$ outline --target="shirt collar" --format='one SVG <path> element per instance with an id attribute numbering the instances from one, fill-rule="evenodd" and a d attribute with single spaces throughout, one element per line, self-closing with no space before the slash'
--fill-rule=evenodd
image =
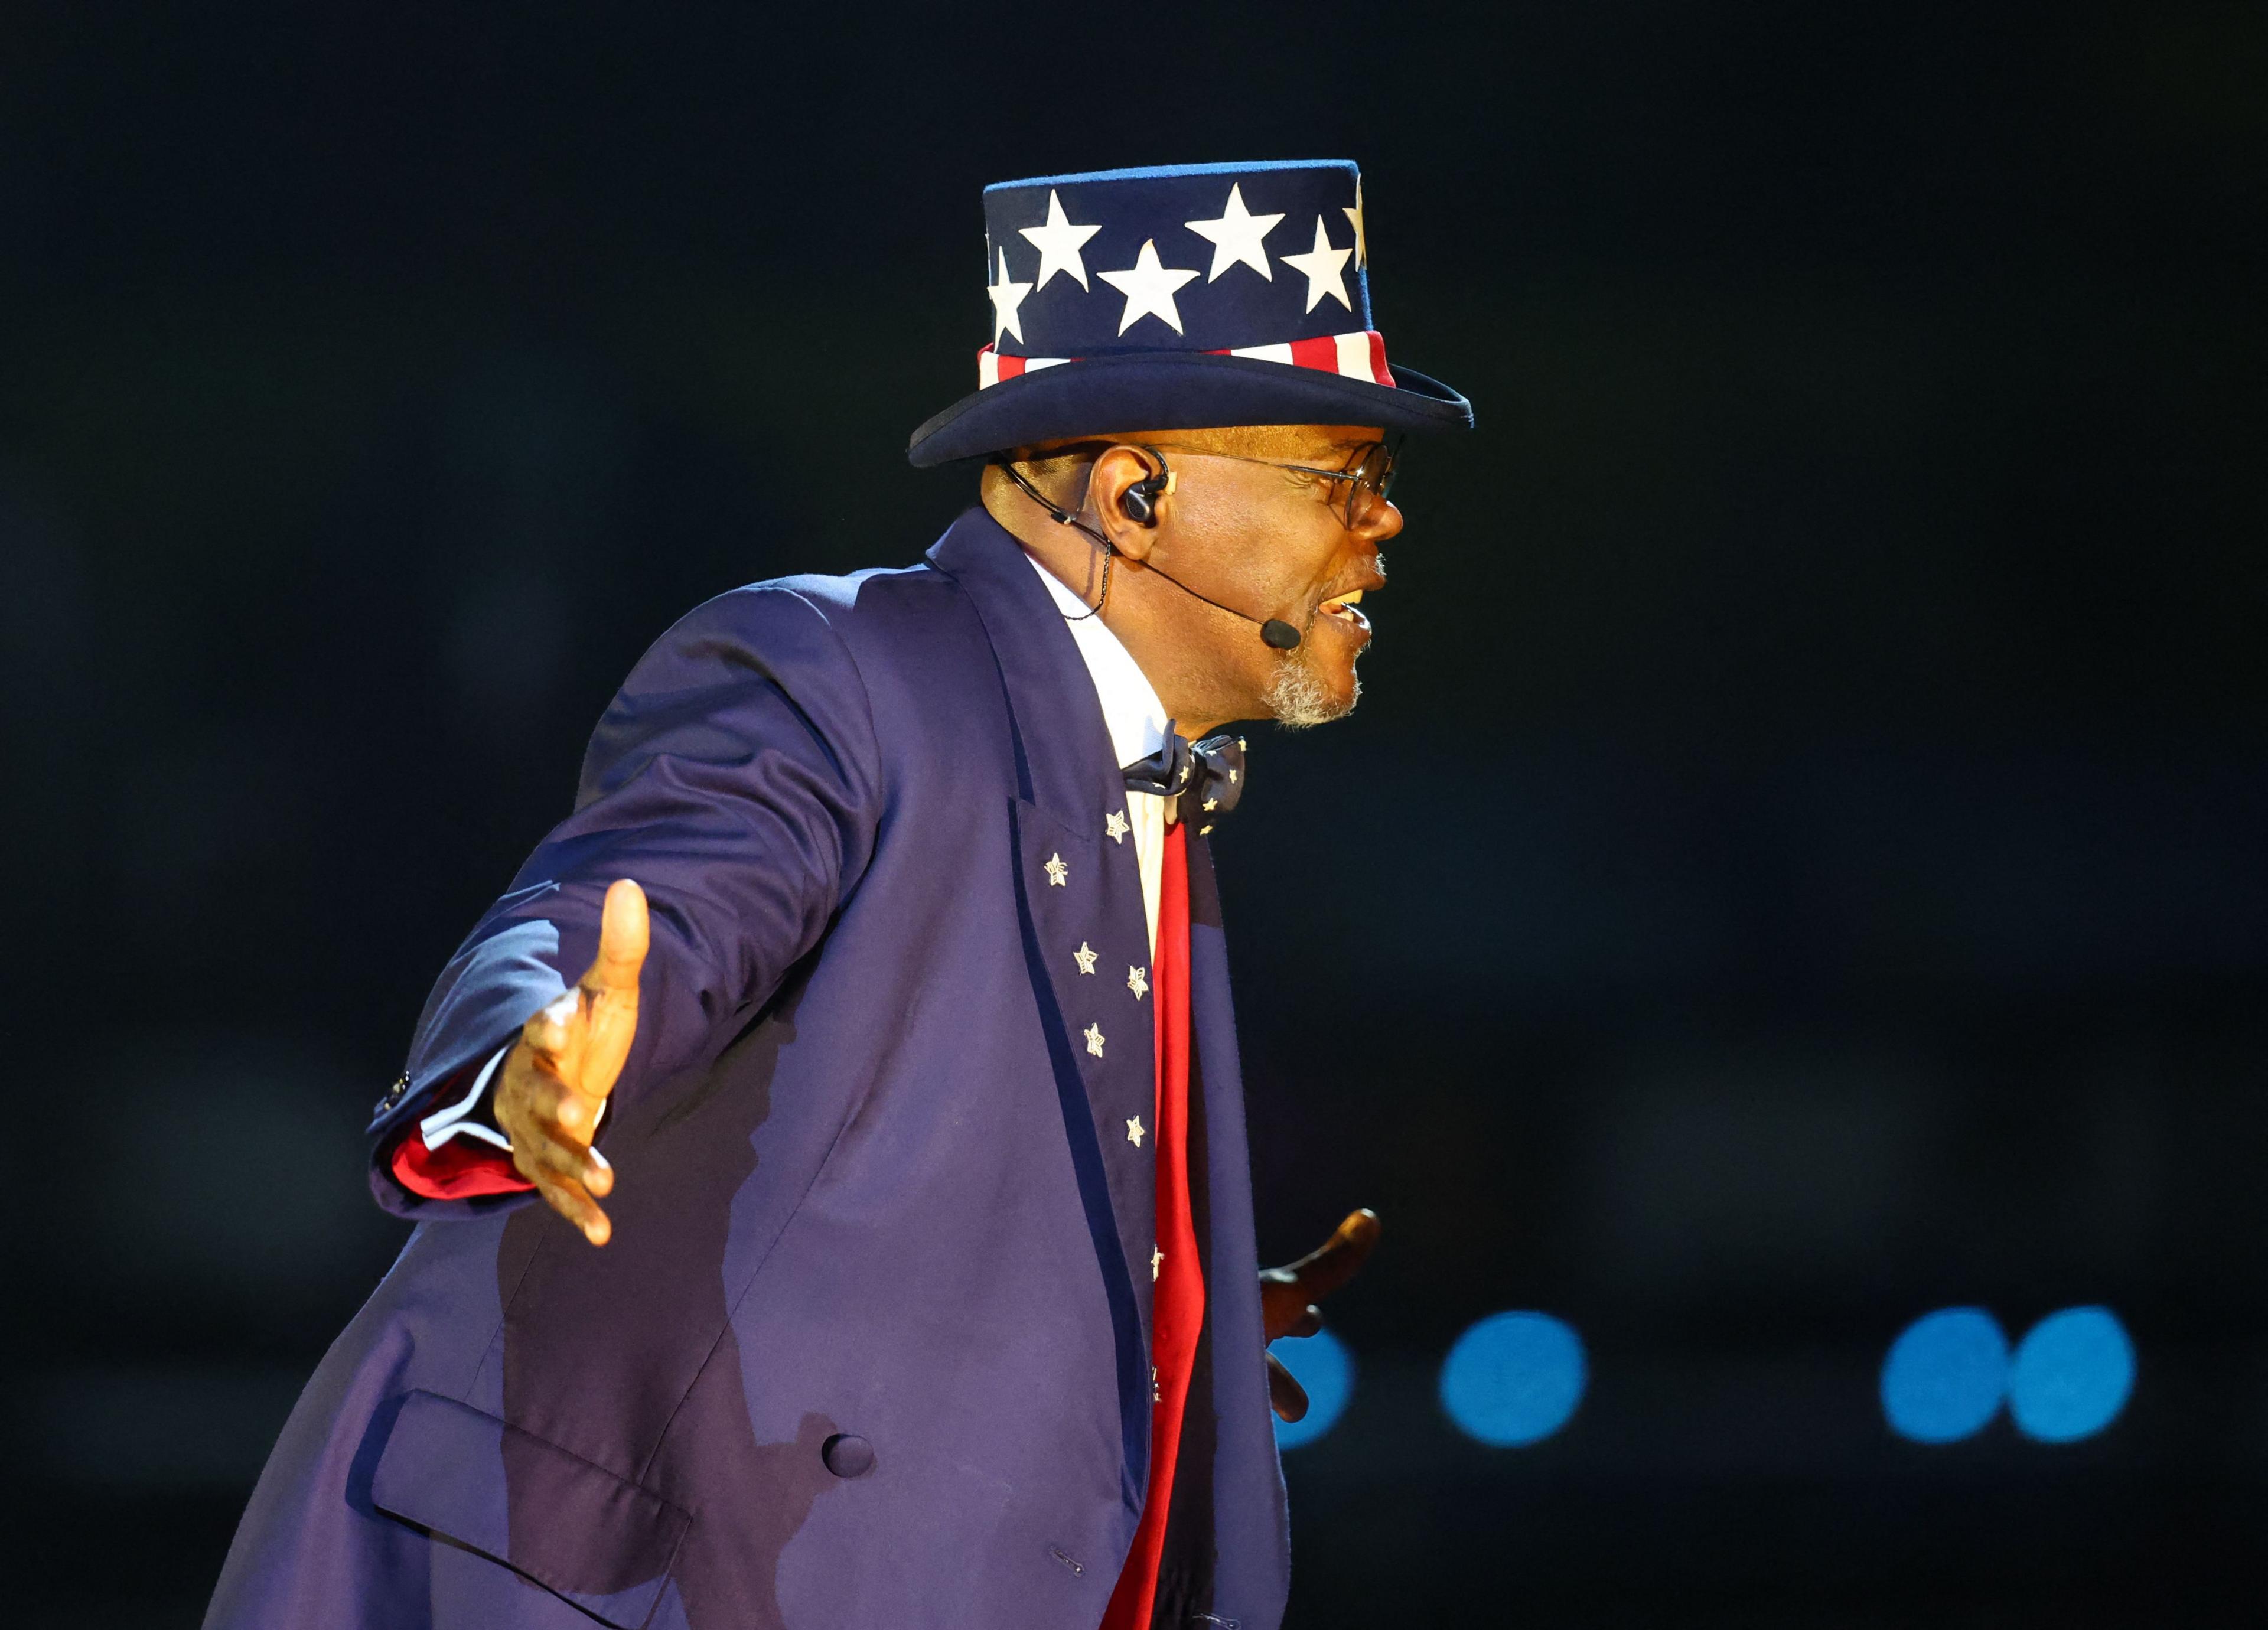
<path id="1" fill-rule="evenodd" d="M 1098 616 L 1086 615 L 1089 609 L 1074 593 L 1027 552 L 1025 557 L 1045 586 L 1076 643 L 1094 686 L 1118 764 L 1123 767 L 1149 757 L 1164 745 L 1169 722 L 1159 697 L 1130 652 Z"/>

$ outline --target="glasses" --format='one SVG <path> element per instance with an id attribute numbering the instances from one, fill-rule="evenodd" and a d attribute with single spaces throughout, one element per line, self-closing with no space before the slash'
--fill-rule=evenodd
<path id="1" fill-rule="evenodd" d="M 1192 447 L 1183 444 L 1160 443 L 1205 457 L 1224 459 L 1290 471 L 1326 481 L 1344 483 L 1343 495 L 1334 498 L 1331 506 L 1350 530 L 1366 523 L 1387 501 L 1397 471 L 1400 440 L 1391 443 L 1372 442 L 1360 445 L 1352 451 L 1346 464 L 1336 469 L 1262 459 Z"/>

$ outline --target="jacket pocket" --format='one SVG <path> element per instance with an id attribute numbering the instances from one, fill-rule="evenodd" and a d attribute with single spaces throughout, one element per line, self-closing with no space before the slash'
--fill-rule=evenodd
<path id="1" fill-rule="evenodd" d="M 372 1498 L 378 1509 L 497 1560 L 619 1630 L 637 1630 L 652 1609 L 692 1521 L 688 1514 L 585 1460 L 482 1412 L 431 1392 L 412 1391 L 405 1400 L 374 1470 Z"/>

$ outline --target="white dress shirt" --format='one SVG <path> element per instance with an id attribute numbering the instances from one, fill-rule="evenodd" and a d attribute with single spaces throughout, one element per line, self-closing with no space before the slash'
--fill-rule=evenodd
<path id="1" fill-rule="evenodd" d="M 1122 767 L 1151 756 L 1164 744 L 1169 721 L 1155 690 L 1118 638 L 1066 586 L 1033 557 L 1026 555 L 1072 634 L 1094 687 L 1116 761 Z M 423 1118 L 418 1125 L 427 1147 L 435 1148 L 461 1134 L 510 1152 L 510 1140 L 480 1110 L 490 1083 L 518 1036 L 513 1036 L 486 1062 L 460 1098 Z M 1151 950 L 1155 954 L 1167 800 L 1161 795 L 1129 790 L 1126 794 L 1127 815 L 1140 874 Z"/>

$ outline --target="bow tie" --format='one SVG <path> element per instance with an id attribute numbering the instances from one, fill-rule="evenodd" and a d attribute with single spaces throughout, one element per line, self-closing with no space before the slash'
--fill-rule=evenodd
<path id="1" fill-rule="evenodd" d="M 1192 743 L 1174 731 L 1169 720 L 1164 742 L 1155 753 L 1123 769 L 1126 788 L 1168 798 L 1167 823 L 1180 820 L 1183 800 L 1192 800 L 1200 816 L 1199 836 L 1209 833 L 1214 822 L 1234 809 L 1244 785 L 1244 740 L 1223 734 Z"/>

